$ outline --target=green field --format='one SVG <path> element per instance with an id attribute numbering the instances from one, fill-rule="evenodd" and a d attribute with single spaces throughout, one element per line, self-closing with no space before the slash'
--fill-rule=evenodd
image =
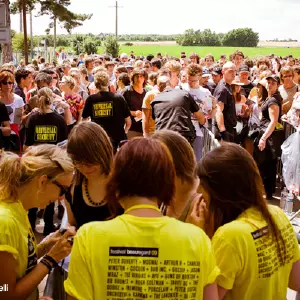
<path id="1" fill-rule="evenodd" d="M 149 54 L 154 54 L 154 55 L 158 52 L 162 52 L 162 55 L 168 54 L 170 56 L 180 57 L 180 52 L 185 51 L 187 55 L 193 52 L 197 53 L 202 57 L 210 53 L 218 59 L 221 54 L 226 54 L 228 58 L 230 54 L 231 54 L 238 49 L 236 47 L 205 47 L 191 46 L 169 45 L 163 45 L 141 45 L 125 46 L 121 45 L 120 53 L 124 52 L 126 53 L 130 53 L 130 51 L 134 51 L 135 55 L 142 55 L 146 56 Z M 265 56 L 274 53 L 275 55 L 284 57 L 290 54 L 297 58 L 300 57 L 300 48 L 294 48 L 272 47 L 273 48 L 265 47 L 250 48 L 246 47 L 240 47 L 239 49 L 243 52 L 245 56 L 252 58 L 259 56 Z M 99 47 L 98 52 L 100 55 L 104 51 L 102 47 Z"/>

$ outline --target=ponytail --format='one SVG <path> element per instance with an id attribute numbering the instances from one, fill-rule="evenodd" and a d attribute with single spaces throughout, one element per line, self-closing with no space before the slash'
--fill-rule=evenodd
<path id="1" fill-rule="evenodd" d="M 47 110 L 49 107 L 53 102 L 53 93 L 51 89 L 46 87 L 42 88 L 38 91 L 38 98 L 39 96 L 38 102 L 38 106 L 41 114 L 46 114 Z"/>

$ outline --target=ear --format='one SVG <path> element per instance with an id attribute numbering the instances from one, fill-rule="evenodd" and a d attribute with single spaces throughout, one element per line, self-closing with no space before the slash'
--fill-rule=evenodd
<path id="1" fill-rule="evenodd" d="M 43 175 L 39 177 L 38 180 L 38 188 L 39 190 L 43 188 L 44 188 L 48 181 L 48 177 L 45 175 Z"/>

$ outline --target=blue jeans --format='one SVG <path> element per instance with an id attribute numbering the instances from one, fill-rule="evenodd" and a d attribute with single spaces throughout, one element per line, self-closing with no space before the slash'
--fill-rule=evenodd
<path id="1" fill-rule="evenodd" d="M 203 137 L 199 136 L 196 136 L 196 138 L 193 143 L 193 148 L 196 158 L 197 162 L 201 160 L 202 156 L 203 144 Z"/>

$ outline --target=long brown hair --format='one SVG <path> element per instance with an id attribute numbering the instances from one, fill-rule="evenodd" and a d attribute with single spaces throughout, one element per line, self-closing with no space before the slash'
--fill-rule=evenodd
<path id="1" fill-rule="evenodd" d="M 99 125 L 95 123 L 91 122 L 82 122 L 73 128 L 69 136 L 67 148 L 67 152 L 74 162 L 78 162 L 83 163 L 94 165 L 100 165 L 104 174 L 108 175 L 110 172 L 113 159 L 113 150 L 112 145 L 108 136 L 103 128 Z M 75 182 L 77 184 L 81 183 L 82 176 L 81 177 L 78 171 Z"/>
<path id="2" fill-rule="evenodd" d="M 275 237 L 278 252 L 283 263 L 286 251 L 286 246 L 278 227 L 268 209 L 267 203 L 263 197 L 264 189 L 261 177 L 257 166 L 251 155 L 241 147 L 232 143 L 224 143 L 221 147 L 217 148 L 206 154 L 203 158 L 197 165 L 196 172 L 200 179 L 200 186 L 209 196 L 208 208 L 209 207 L 208 233 L 211 237 L 219 227 L 224 225 L 237 219 L 239 215 L 251 207 L 256 207 L 269 226 L 269 234 Z M 284 247 L 280 248 L 282 242 Z"/>

